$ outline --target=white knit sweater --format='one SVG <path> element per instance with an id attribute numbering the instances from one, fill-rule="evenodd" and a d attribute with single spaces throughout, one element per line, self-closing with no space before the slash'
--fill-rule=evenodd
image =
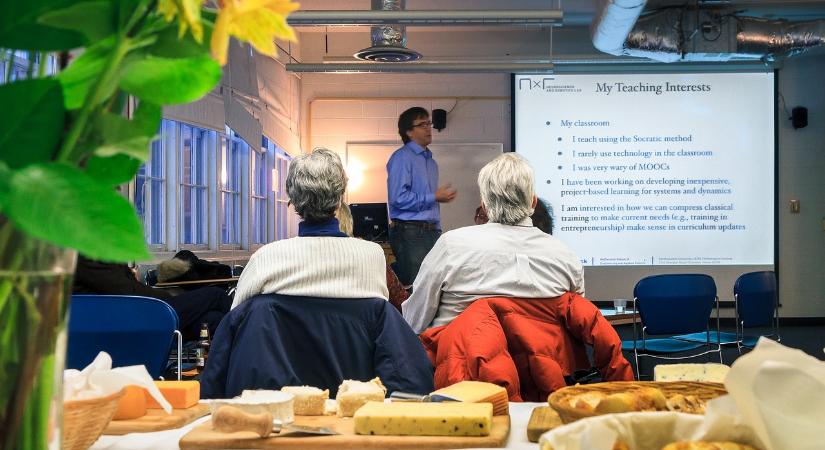
<path id="1" fill-rule="evenodd" d="M 286 295 L 337 298 L 388 298 L 385 258 L 382 248 L 377 244 L 359 239 L 340 237 L 296 237 L 267 244 L 253 254 L 244 269 L 238 283 L 232 307 L 236 307 L 244 301 L 256 295 L 274 293 Z"/>

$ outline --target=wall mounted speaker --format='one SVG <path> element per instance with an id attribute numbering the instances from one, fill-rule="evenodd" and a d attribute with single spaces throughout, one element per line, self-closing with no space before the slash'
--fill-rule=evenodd
<path id="1" fill-rule="evenodd" d="M 433 128 L 437 129 L 439 132 L 446 127 L 447 117 L 447 112 L 443 109 L 434 109 L 432 112 L 432 116 Z"/>
<path id="2" fill-rule="evenodd" d="M 803 128 L 808 125 L 808 113 L 807 108 L 799 106 L 792 109 L 791 113 L 792 113 L 791 117 L 792 125 L 795 129 Z"/>

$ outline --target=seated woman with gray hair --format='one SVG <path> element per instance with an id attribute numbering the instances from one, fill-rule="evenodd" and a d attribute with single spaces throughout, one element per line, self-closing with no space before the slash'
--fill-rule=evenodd
<path id="1" fill-rule="evenodd" d="M 232 308 L 216 331 L 205 370 L 201 377 L 201 397 L 206 398 L 231 398 L 248 389 L 279 389 L 284 386 L 308 385 L 330 390 L 332 396 L 344 379 L 368 380 L 379 376 L 389 393 L 395 390 L 425 394 L 432 391 L 432 367 L 421 343 L 399 313 L 387 300 L 384 252 L 378 244 L 349 237 L 341 231 L 335 215 L 341 203 L 347 180 L 339 157 L 328 149 L 315 149 L 312 153 L 294 158 L 288 169 L 286 188 L 291 203 L 303 220 L 299 225 L 298 236 L 266 244 L 252 255 L 239 280 Z"/>
<path id="2" fill-rule="evenodd" d="M 273 293 L 298 296 L 349 298 L 388 298 L 385 274 L 385 258 L 382 248 L 377 244 L 349 237 L 339 229 L 339 223 L 335 215 L 342 200 L 347 181 L 343 167 L 337 154 L 328 149 L 318 148 L 311 153 L 294 158 L 289 167 L 286 183 L 286 188 L 290 202 L 303 221 L 299 223 L 298 237 L 269 243 L 255 252 L 247 263 L 238 283 L 232 309 L 255 295 Z"/>

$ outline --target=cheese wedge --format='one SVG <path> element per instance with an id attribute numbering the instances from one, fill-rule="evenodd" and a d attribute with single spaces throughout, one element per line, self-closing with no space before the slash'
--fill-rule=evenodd
<path id="1" fill-rule="evenodd" d="M 280 391 L 291 393 L 295 396 L 294 403 L 294 414 L 298 415 L 313 416 L 324 415 L 325 411 L 325 403 L 329 396 L 329 390 L 322 390 L 318 388 L 309 386 L 283 386 Z"/>
<path id="2" fill-rule="evenodd" d="M 379 402 L 368 402 L 355 413 L 354 418 L 356 435 L 400 435 L 423 436 L 486 436 L 490 434 L 493 414 L 492 405 L 488 403 L 474 403 L 454 402 L 432 403 L 400 402 L 387 403 Z"/>
<path id="3" fill-rule="evenodd" d="M 383 385 L 378 377 L 367 382 L 363 382 L 355 380 L 344 380 L 339 387 L 336 397 L 338 411 L 337 414 L 340 417 L 352 417 L 356 411 L 369 401 L 382 402 L 386 395 L 386 389 Z"/>
<path id="4" fill-rule="evenodd" d="M 493 403 L 493 415 L 507 415 L 509 403 L 506 388 L 490 383 L 475 381 L 462 381 L 452 385 L 435 391 L 433 394 L 445 395 L 464 402 L 477 403 Z"/>
<path id="5" fill-rule="evenodd" d="M 199 381 L 154 381 L 161 393 L 171 405 L 174 409 L 183 409 L 188 408 L 197 404 L 200 396 L 200 388 Z M 146 395 L 147 408 L 162 408 L 146 391 Z"/>
<path id="6" fill-rule="evenodd" d="M 703 364 L 661 364 L 654 367 L 654 380 L 663 382 L 672 381 L 688 381 L 711 382 L 722 383 L 730 369 L 727 365 L 716 363 L 707 363 Z"/>
<path id="7" fill-rule="evenodd" d="M 129 385 L 124 388 L 125 392 L 119 401 L 118 408 L 112 420 L 126 420 L 139 418 L 147 414 L 147 395 L 145 389 L 139 386 Z"/>

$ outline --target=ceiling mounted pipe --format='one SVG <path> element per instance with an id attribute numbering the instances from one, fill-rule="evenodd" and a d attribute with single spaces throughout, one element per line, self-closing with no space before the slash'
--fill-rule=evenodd
<path id="1" fill-rule="evenodd" d="M 420 10 L 316 10 L 314 11 L 298 11 L 291 13 L 287 19 L 288 24 L 292 26 L 361 26 L 384 25 L 433 26 L 471 26 L 492 25 L 515 26 L 534 26 L 541 27 L 562 25 L 563 20 L 563 14 L 561 10 Z"/>
<path id="2" fill-rule="evenodd" d="M 591 27 L 591 36 L 594 47 L 603 52 L 617 56 L 625 55 L 624 46 L 627 37 L 636 23 L 646 4 L 646 0 L 599 0 Z"/>
<path id="3" fill-rule="evenodd" d="M 305 73 L 517 73 L 525 73 L 544 74 L 553 73 L 554 67 L 552 63 L 434 63 L 417 62 L 411 63 L 388 64 L 384 63 L 335 63 L 313 64 L 285 64 L 286 71 Z"/>

